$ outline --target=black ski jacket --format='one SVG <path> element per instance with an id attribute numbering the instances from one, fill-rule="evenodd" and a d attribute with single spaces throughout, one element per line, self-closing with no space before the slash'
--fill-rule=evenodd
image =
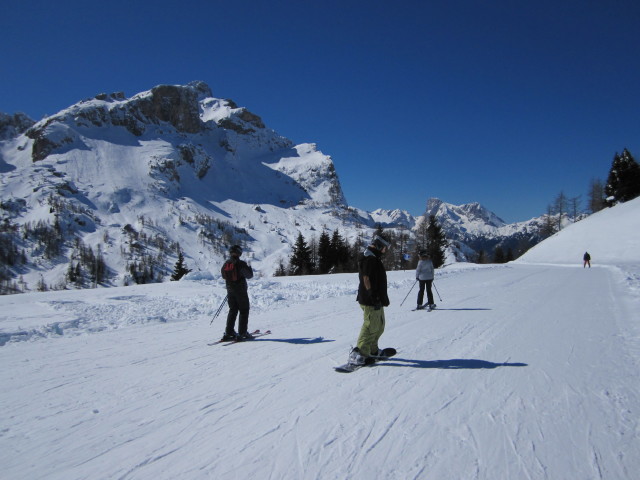
<path id="1" fill-rule="evenodd" d="M 387 307 L 390 303 L 387 291 L 387 278 L 384 266 L 380 258 L 383 253 L 369 245 L 359 260 L 358 264 L 359 268 L 359 285 L 358 289 L 357 300 L 361 305 L 372 306 L 382 306 Z M 371 284 L 371 292 L 367 291 L 364 284 L 363 276 L 368 276 Z"/>
<path id="2" fill-rule="evenodd" d="M 247 290 L 247 284 L 246 279 L 251 279 L 253 276 L 253 270 L 247 263 L 242 260 L 235 258 L 231 258 L 224 263 L 221 269 L 222 277 L 225 279 L 227 290 L 235 290 L 240 289 Z"/>

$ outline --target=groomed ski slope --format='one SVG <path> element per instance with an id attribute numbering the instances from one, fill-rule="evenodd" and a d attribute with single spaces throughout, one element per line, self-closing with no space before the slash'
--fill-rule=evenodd
<path id="1" fill-rule="evenodd" d="M 0 474 L 3 479 L 337 479 L 636 479 L 640 470 L 639 418 L 640 414 L 640 328 L 640 266 L 604 267 L 511 264 L 499 267 L 455 266 L 437 272 L 436 285 L 442 298 L 436 312 L 413 311 L 417 290 L 399 307 L 414 281 L 412 271 L 389 273 L 391 304 L 381 345 L 399 349 L 396 358 L 348 375 L 334 372 L 333 367 L 344 362 L 361 326 L 361 312 L 355 301 L 356 274 L 250 280 L 252 307 L 250 328 L 272 329 L 273 334 L 246 344 L 206 346 L 222 333 L 224 318 L 208 323 L 225 294 L 221 282 L 207 279 L 134 287 L 18 295 L 0 298 L 0 326 L 6 344 L 0 348 Z"/>

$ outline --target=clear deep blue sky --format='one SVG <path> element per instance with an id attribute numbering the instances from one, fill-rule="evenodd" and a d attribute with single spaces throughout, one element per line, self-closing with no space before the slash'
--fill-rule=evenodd
<path id="1" fill-rule="evenodd" d="M 0 49 L 0 112 L 24 112 L 35 120 L 102 92 L 124 91 L 127 97 L 161 84 L 185 84 L 196 79 L 208 83 L 217 98 L 229 98 L 262 117 L 268 126 L 297 143 L 312 142 L 333 159 L 349 204 L 366 210 L 400 208 L 417 215 L 424 212 L 427 199 L 432 196 L 456 204 L 478 201 L 508 222 L 521 221 L 542 214 L 561 190 L 569 197 L 581 195 L 585 205 L 591 178 L 606 179 L 614 154 L 626 147 L 640 161 L 640 4 L 637 0 L 437 1 L 319 0 L 259 1 L 253 0 L 161 1 L 22 1 L 3 2 L 0 24 L 3 40 Z"/>

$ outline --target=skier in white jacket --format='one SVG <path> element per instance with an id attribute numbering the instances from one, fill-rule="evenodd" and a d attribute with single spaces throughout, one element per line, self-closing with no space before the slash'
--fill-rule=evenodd
<path id="1" fill-rule="evenodd" d="M 416 280 L 419 281 L 419 288 L 417 302 L 417 309 L 429 308 L 430 310 L 435 308 L 436 306 L 433 299 L 432 288 L 434 277 L 434 267 L 427 250 L 422 250 L 419 252 L 420 258 L 416 270 Z M 427 303 L 423 305 L 424 294 L 425 286 L 427 293 Z"/>

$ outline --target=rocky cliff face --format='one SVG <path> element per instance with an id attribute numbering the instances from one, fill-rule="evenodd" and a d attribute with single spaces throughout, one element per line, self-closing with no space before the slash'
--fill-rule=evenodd
<path id="1" fill-rule="evenodd" d="M 165 123 L 174 127 L 177 132 L 191 134 L 200 133 L 205 126 L 200 118 L 199 100 L 205 96 L 212 96 L 208 86 L 201 82 L 195 82 L 186 86 L 161 85 L 127 100 L 122 92 L 96 95 L 96 97 L 79 103 L 38 123 L 27 131 L 27 136 L 34 140 L 32 148 L 32 157 L 34 162 L 42 160 L 52 153 L 64 146 L 73 143 L 74 137 L 72 132 L 61 136 L 59 129 L 49 128 L 55 124 L 64 124 L 70 129 L 86 127 L 123 127 L 132 134 L 138 137 L 142 136 L 151 125 L 156 126 Z"/>
<path id="2" fill-rule="evenodd" d="M 34 123 L 34 121 L 24 114 L 19 112 L 11 115 L 0 112 L 0 141 L 11 139 L 27 131 Z"/>

